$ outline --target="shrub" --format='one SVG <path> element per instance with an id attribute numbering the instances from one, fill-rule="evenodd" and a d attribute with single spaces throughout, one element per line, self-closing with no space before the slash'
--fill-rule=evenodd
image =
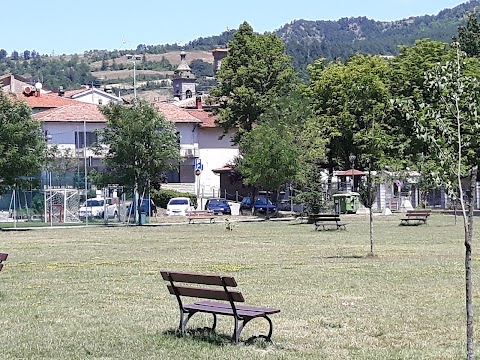
<path id="1" fill-rule="evenodd" d="M 173 190 L 165 190 L 159 189 L 161 190 L 151 190 L 151 197 L 157 206 L 157 207 L 166 208 L 168 203 L 171 198 L 178 197 L 189 197 L 194 207 L 197 207 L 197 196 L 193 194 L 189 193 L 180 192 Z"/>

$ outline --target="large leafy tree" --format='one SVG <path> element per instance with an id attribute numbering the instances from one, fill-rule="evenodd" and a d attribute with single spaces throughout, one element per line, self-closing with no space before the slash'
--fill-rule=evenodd
<path id="1" fill-rule="evenodd" d="M 337 164 L 341 167 L 349 168 L 353 166 L 351 162 L 351 155 L 355 155 L 355 159 L 360 160 L 362 152 L 367 145 L 372 125 L 377 119 L 376 126 L 386 133 L 388 129 L 387 119 L 385 113 L 391 96 L 388 84 L 384 79 L 388 79 L 389 69 L 387 62 L 379 57 L 356 55 L 344 63 L 340 62 L 325 63 L 324 59 L 317 60 L 309 69 L 311 79 L 308 94 L 312 101 L 318 125 L 318 134 L 327 140 L 329 162 Z"/>
<path id="2" fill-rule="evenodd" d="M 111 183 L 113 179 L 123 185 L 136 190 L 141 194 L 145 193 L 148 189 L 149 182 L 160 178 L 165 171 L 172 168 L 174 164 L 178 164 L 179 158 L 179 152 L 176 132 L 173 123 L 169 122 L 152 105 L 144 101 L 140 101 L 131 106 L 111 103 L 100 109 L 107 118 L 107 123 L 105 128 L 99 131 L 101 141 L 106 147 L 105 165 L 107 170 L 103 176 L 108 178 Z"/>
<path id="3" fill-rule="evenodd" d="M 419 109 L 421 104 L 431 101 L 426 97 L 430 95 L 424 91 L 426 85 L 424 81 L 424 74 L 432 70 L 438 63 L 447 61 L 455 58 L 455 52 L 451 49 L 449 44 L 428 39 L 417 40 L 414 46 L 401 46 L 399 55 L 390 61 L 391 72 L 389 74 L 388 83 L 392 94 L 392 98 L 408 100 L 415 108 Z M 392 132 L 397 135 L 393 138 L 397 155 L 395 159 L 398 170 L 408 166 L 419 168 L 414 164 L 419 164 L 419 154 L 423 153 L 424 149 L 424 143 L 412 135 L 415 131 L 415 125 L 412 119 L 408 119 L 404 118 L 401 112 L 395 112 L 391 114 L 393 122 L 391 122 Z"/>
<path id="4" fill-rule="evenodd" d="M 273 122 L 259 125 L 253 130 L 247 134 L 242 138 L 241 145 L 243 149 L 243 158 L 238 169 L 242 174 L 244 178 L 244 183 L 274 191 L 278 194 L 282 186 L 295 177 L 296 171 L 296 166 L 297 150 L 294 144 L 294 136 L 286 124 Z"/>
<path id="5" fill-rule="evenodd" d="M 274 33 L 256 34 L 247 22 L 241 24 L 232 41 L 228 43 L 229 50 L 228 55 L 222 62 L 222 66 L 216 75 L 219 85 L 211 91 L 211 95 L 217 99 L 220 104 L 218 124 L 222 126 L 226 132 L 231 129 L 238 129 L 233 141 L 237 144 L 244 133 L 249 132 L 258 121 L 259 117 L 270 105 L 272 99 L 288 94 L 295 85 L 297 80 L 290 58 L 285 52 L 285 48 L 283 42 Z"/>
<path id="6" fill-rule="evenodd" d="M 476 12 L 471 12 L 468 16 L 466 26 L 459 27 L 457 36 L 455 39 L 458 43 L 460 47 L 468 56 L 475 57 L 480 57 L 480 24 L 478 20 L 478 16 Z"/>
<path id="7" fill-rule="evenodd" d="M 328 154 L 330 162 L 338 164 L 342 167 L 354 168 L 353 160 L 361 168 L 368 170 L 369 174 L 366 189 L 368 196 L 364 196 L 364 205 L 370 209 L 370 255 L 374 255 L 372 206 L 373 202 L 371 195 L 374 189 L 371 172 L 380 169 L 391 151 L 392 141 L 391 126 L 388 120 L 389 106 L 391 96 L 389 87 L 386 81 L 390 72 L 387 61 L 379 57 L 356 55 L 344 63 L 340 62 L 325 64 L 323 60 L 316 61 L 309 69 L 311 80 L 309 94 L 314 104 L 314 109 L 317 117 L 318 135 L 328 140 Z"/>
<path id="8" fill-rule="evenodd" d="M 27 177 L 35 176 L 39 173 L 44 163 L 46 145 L 44 137 L 42 133 L 40 124 L 31 118 L 31 110 L 26 103 L 17 100 L 7 94 L 0 91 L 0 193 L 7 188 L 16 184 L 20 185 L 25 182 Z"/>
<path id="9" fill-rule="evenodd" d="M 323 155 L 322 139 L 307 137 L 310 133 L 306 131 L 311 114 L 305 98 L 299 92 L 295 91 L 286 96 L 273 100 L 270 108 L 265 111 L 259 118 L 258 124 L 249 132 L 244 134 L 240 142 L 242 153 L 241 163 L 238 169 L 242 174 L 246 183 L 269 190 L 276 191 L 278 196 L 282 187 L 289 182 L 298 181 L 307 162 L 313 157 L 317 160 L 321 160 Z"/>
<path id="10" fill-rule="evenodd" d="M 437 66 L 425 77 L 424 98 L 431 99 L 417 107 L 410 101 L 404 102 L 406 116 L 415 122 L 418 136 L 425 144 L 425 156 L 429 157 L 436 166 L 432 168 L 433 176 L 439 184 L 445 186 L 452 197 L 458 196 L 461 205 L 464 225 L 466 308 L 467 359 L 472 360 L 474 356 L 473 298 L 472 267 L 473 233 L 473 215 L 476 181 L 480 160 L 480 131 L 479 122 L 480 102 L 478 96 L 480 89 L 480 85 L 477 77 L 471 77 L 467 75 L 469 62 L 465 61 L 464 55 L 458 48 L 456 61 L 449 61 Z M 467 179 L 468 186 L 462 186 L 462 179 Z"/>

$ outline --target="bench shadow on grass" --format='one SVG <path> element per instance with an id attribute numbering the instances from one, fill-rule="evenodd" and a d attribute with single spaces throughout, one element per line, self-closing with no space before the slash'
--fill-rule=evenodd
<path id="1" fill-rule="evenodd" d="M 164 335 L 178 338 L 187 337 L 195 341 L 205 342 L 211 344 L 218 346 L 223 346 L 227 345 L 231 343 L 231 336 L 224 334 L 220 334 L 213 331 L 209 328 L 206 327 L 202 328 L 191 329 L 187 330 L 185 335 L 182 335 L 178 329 L 170 329 L 163 332 Z"/>
<path id="2" fill-rule="evenodd" d="M 203 342 L 211 344 L 217 346 L 221 346 L 234 345 L 231 335 L 221 334 L 217 333 L 213 331 L 207 327 L 202 328 L 190 329 L 186 331 L 186 335 L 182 335 L 177 329 L 170 329 L 163 332 L 163 335 L 171 337 L 176 337 L 178 338 L 187 337 L 195 341 Z M 269 346 L 273 346 L 277 347 L 271 340 L 267 341 L 265 335 L 261 335 L 257 336 L 253 336 L 243 341 L 240 339 L 239 344 L 251 346 L 255 346 L 259 348 L 264 349 Z"/>
<path id="3" fill-rule="evenodd" d="M 326 259 L 362 259 L 369 258 L 372 256 L 366 255 L 330 255 L 326 256 L 315 256 L 315 258 Z"/>

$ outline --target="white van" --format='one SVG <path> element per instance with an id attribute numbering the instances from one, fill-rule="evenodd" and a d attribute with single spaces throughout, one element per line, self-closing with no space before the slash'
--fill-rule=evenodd
<path id="1" fill-rule="evenodd" d="M 190 198 L 186 197 L 177 197 L 170 199 L 170 200 L 167 205 L 166 214 L 169 216 L 175 215 L 182 216 L 186 216 L 186 212 L 190 211 L 194 209 L 193 205 L 191 202 Z"/>

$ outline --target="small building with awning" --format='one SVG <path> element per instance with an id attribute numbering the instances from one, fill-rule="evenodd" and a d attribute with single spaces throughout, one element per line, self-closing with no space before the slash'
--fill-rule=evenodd
<path id="1" fill-rule="evenodd" d="M 351 191 L 358 191 L 360 181 L 362 176 L 366 175 L 366 173 L 362 171 L 355 169 L 347 169 L 349 170 L 341 171 L 334 174 L 338 179 L 337 186 L 337 190 L 342 192 Z"/>

